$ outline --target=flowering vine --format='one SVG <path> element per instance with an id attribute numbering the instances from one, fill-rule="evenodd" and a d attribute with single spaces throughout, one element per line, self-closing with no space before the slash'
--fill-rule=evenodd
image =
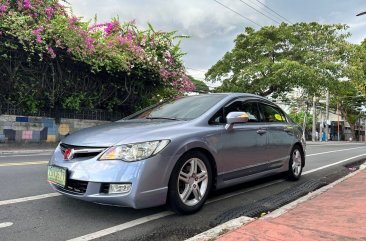
<path id="1" fill-rule="evenodd" d="M 59 54 L 65 54 L 78 61 L 88 64 L 94 72 L 106 71 L 111 74 L 124 73 L 136 75 L 140 78 L 144 78 L 144 73 L 149 72 L 151 76 L 157 77 L 154 81 L 168 88 L 173 88 L 179 93 L 193 90 L 194 86 L 186 75 L 182 59 L 183 54 L 178 46 L 173 44 L 176 37 L 175 32 L 168 32 L 155 31 L 151 26 L 146 30 L 139 30 L 136 26 L 135 19 L 122 24 L 117 18 L 105 23 L 96 23 L 92 25 L 71 14 L 71 8 L 66 3 L 55 0 L 0 0 L 0 30 L 3 34 L 17 38 L 24 45 L 24 49 L 31 53 L 35 53 L 42 58 L 56 59 Z"/>

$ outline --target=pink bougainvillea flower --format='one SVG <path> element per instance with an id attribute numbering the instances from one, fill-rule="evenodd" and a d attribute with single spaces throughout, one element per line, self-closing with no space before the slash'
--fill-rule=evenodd
<path id="1" fill-rule="evenodd" d="M 19 11 L 23 9 L 23 2 L 19 0 L 17 2 L 18 9 Z"/>
<path id="2" fill-rule="evenodd" d="M 56 47 L 61 47 L 61 40 L 57 39 L 59 40 L 56 40 Z"/>
<path id="3" fill-rule="evenodd" d="M 47 16 L 48 19 L 51 19 L 54 12 L 54 9 L 51 7 L 49 6 L 45 8 L 45 12 Z"/>
<path id="4" fill-rule="evenodd" d="M 52 47 L 48 46 L 47 47 L 48 54 L 50 54 L 51 58 L 55 58 L 56 56 L 56 55 Z"/>
<path id="5" fill-rule="evenodd" d="M 112 32 L 117 30 L 119 26 L 119 22 L 117 21 L 111 21 L 113 22 L 108 22 L 105 24 L 106 26 L 104 30 L 107 37 L 108 36 L 112 33 Z"/>
<path id="6" fill-rule="evenodd" d="M 44 29 L 45 28 L 41 25 L 39 26 L 38 27 L 38 28 L 31 31 L 36 35 L 36 41 L 37 43 L 41 43 L 42 41 L 41 33 Z"/>
<path id="7" fill-rule="evenodd" d="M 30 9 L 31 5 L 30 0 L 24 0 L 23 4 L 24 2 L 24 8 L 26 9 Z"/>
<path id="8" fill-rule="evenodd" d="M 0 13 L 2 13 L 6 12 L 7 8 L 7 6 L 5 5 L 0 5 Z"/>
<path id="9" fill-rule="evenodd" d="M 126 43 L 127 41 L 126 40 L 123 36 L 119 35 L 117 38 L 119 41 L 121 45 L 127 44 Z"/>

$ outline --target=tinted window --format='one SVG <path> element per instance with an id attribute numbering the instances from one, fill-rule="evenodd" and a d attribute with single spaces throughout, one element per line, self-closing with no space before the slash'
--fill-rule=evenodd
<path id="1" fill-rule="evenodd" d="M 183 120 L 189 120 L 194 119 L 200 116 L 207 111 L 225 97 L 225 95 L 200 95 L 194 96 L 185 97 L 172 101 L 168 102 L 148 110 L 138 115 L 133 117 L 133 119 L 150 118 L 167 118 Z"/>
<path id="2" fill-rule="evenodd" d="M 264 104 L 260 104 L 261 108 L 263 114 L 264 122 L 286 122 L 286 119 L 281 110 L 276 107 Z"/>
<path id="3" fill-rule="evenodd" d="M 249 116 L 249 122 L 259 122 L 260 120 L 260 116 L 257 103 L 255 102 L 250 102 L 241 100 L 237 100 L 225 107 L 219 112 L 211 119 L 210 124 L 219 124 L 226 123 L 226 115 L 231 112 L 246 112 Z"/>

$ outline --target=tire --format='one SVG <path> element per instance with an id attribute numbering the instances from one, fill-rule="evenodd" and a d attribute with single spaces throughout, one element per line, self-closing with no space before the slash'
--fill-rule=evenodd
<path id="1" fill-rule="evenodd" d="M 179 214 L 191 214 L 200 210 L 204 204 L 210 191 L 212 184 L 212 168 L 206 155 L 198 151 L 190 151 L 181 157 L 176 164 L 170 177 L 168 193 L 168 201 L 173 211 Z"/>
<path id="2" fill-rule="evenodd" d="M 304 160 L 304 156 L 302 151 L 300 147 L 298 146 L 294 146 L 291 152 L 289 163 L 289 168 L 286 174 L 287 178 L 287 179 L 295 181 L 300 179 L 302 172 Z"/>

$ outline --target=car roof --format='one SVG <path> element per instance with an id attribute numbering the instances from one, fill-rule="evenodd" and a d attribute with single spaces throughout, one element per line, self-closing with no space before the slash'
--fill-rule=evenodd
<path id="1" fill-rule="evenodd" d="M 217 93 L 203 94 L 200 95 L 223 95 L 229 97 L 251 97 L 260 99 L 268 101 L 271 101 L 266 98 L 258 95 L 247 93 L 233 93 L 227 92 L 225 93 Z"/>

